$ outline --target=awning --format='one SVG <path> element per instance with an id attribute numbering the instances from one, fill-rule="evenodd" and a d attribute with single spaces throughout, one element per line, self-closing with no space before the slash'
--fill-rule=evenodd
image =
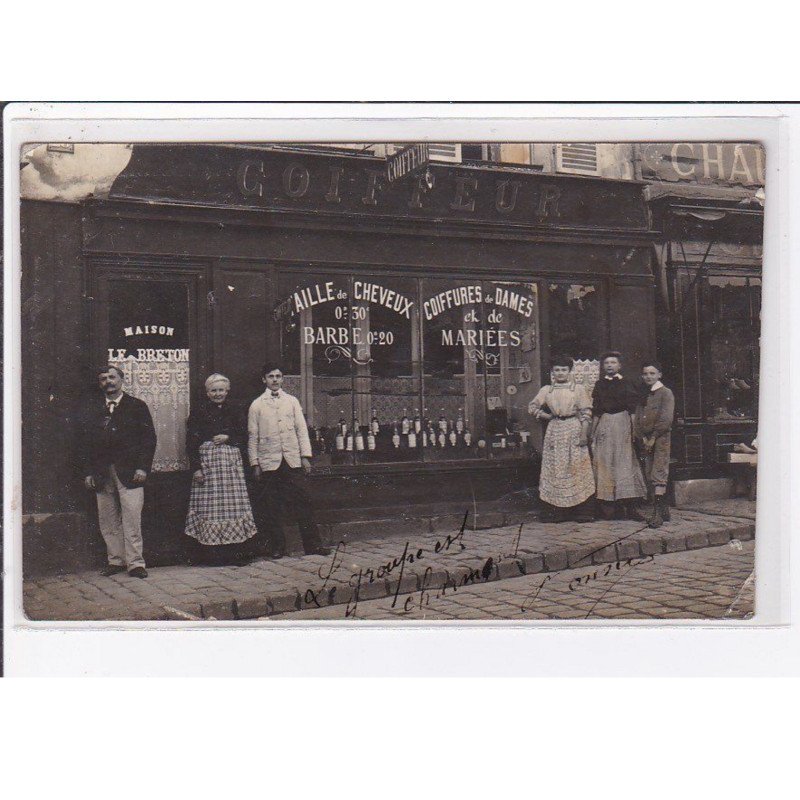
<path id="1" fill-rule="evenodd" d="M 746 203 L 760 206 L 763 202 L 763 189 L 759 187 L 724 186 L 690 183 L 672 183 L 662 182 L 648 185 L 645 189 L 645 200 L 651 202 L 665 198 L 678 200 L 709 201 L 709 205 L 717 203 L 724 205 Z"/>
<path id="2" fill-rule="evenodd" d="M 764 192 L 762 187 L 741 187 L 700 184 L 659 182 L 645 188 L 645 197 L 653 213 L 655 227 L 660 228 L 664 236 L 671 239 L 706 239 L 720 242 L 757 243 L 763 241 L 764 207 Z"/>

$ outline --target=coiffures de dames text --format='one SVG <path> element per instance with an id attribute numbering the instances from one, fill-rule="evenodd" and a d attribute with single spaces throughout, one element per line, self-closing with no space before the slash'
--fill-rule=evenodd
<path id="1" fill-rule="evenodd" d="M 434 567 L 427 565 L 421 577 L 419 587 L 401 598 L 402 580 L 406 566 L 418 564 L 433 555 L 439 555 L 449 552 L 460 553 L 467 549 L 465 537 L 469 515 L 467 510 L 457 534 L 450 534 L 436 542 L 433 548 L 425 548 L 406 542 L 402 552 L 392 559 L 372 567 L 360 568 L 348 575 L 343 568 L 346 552 L 346 543 L 339 542 L 329 562 L 319 568 L 318 574 L 323 583 L 319 587 L 307 589 L 302 597 L 298 596 L 297 608 L 317 608 L 334 604 L 341 588 L 348 594 L 344 614 L 345 618 L 356 617 L 362 587 L 391 576 L 396 581 L 391 606 L 399 615 L 411 614 L 430 606 L 438 599 L 448 596 L 466 587 L 491 580 L 499 563 L 507 559 L 516 559 L 523 527 L 520 525 L 513 543 L 513 552 L 490 556 L 478 567 L 468 567 L 453 576 L 447 574 L 444 580 L 434 581 Z M 653 555 L 613 562 L 572 578 L 569 583 L 569 591 L 575 591 L 615 571 L 626 571 L 653 560 Z M 532 610 L 545 584 L 559 575 L 547 574 L 526 598 L 519 609 L 520 613 Z M 640 528 L 611 542 L 605 543 L 597 550 L 613 545 L 639 533 Z M 583 557 L 590 558 L 597 551 L 592 551 Z"/>

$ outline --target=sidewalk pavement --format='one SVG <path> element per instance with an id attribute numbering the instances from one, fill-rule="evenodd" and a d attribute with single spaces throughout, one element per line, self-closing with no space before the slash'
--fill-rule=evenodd
<path id="1" fill-rule="evenodd" d="M 277 561 L 261 560 L 242 567 L 201 567 L 175 566 L 150 569 L 146 581 L 123 574 L 107 577 L 90 572 L 25 580 L 23 587 L 25 613 L 32 620 L 221 620 L 252 619 L 343 604 L 342 618 L 356 602 L 408 594 L 430 584 L 463 586 L 599 564 L 723 545 L 734 539 L 742 541 L 754 538 L 755 502 L 732 500 L 672 510 L 672 521 L 655 531 L 635 521 L 547 524 L 533 520 L 491 529 L 472 529 L 471 515 L 455 515 L 435 533 L 427 528 L 415 536 L 382 536 L 341 543 L 331 556 L 288 557 Z"/>
<path id="2" fill-rule="evenodd" d="M 454 620 L 495 624 L 499 621 L 547 621 L 564 622 L 681 620 L 732 621 L 752 618 L 754 612 L 753 575 L 754 541 L 732 541 L 727 545 L 666 554 L 623 562 L 618 570 L 615 564 L 572 569 L 456 588 L 431 585 L 407 595 L 360 602 L 350 610 L 350 619 L 415 623 L 446 620 Z M 345 605 L 298 611 L 270 617 L 268 621 L 304 622 L 311 620 L 343 621 Z"/>

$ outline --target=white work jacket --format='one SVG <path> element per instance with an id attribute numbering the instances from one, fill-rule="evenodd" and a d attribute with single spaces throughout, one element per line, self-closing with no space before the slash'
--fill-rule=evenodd
<path id="1" fill-rule="evenodd" d="M 251 466 L 259 465 L 264 471 L 273 471 L 279 467 L 283 458 L 291 468 L 301 467 L 301 458 L 311 458 L 312 454 L 306 421 L 299 400 L 280 389 L 277 397 L 273 397 L 271 391 L 267 390 L 250 405 L 248 416 L 248 455 Z"/>

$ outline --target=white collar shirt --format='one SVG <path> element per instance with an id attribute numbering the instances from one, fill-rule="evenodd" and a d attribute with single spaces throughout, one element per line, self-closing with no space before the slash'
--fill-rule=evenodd
<path id="1" fill-rule="evenodd" d="M 260 466 L 262 470 L 271 471 L 278 469 L 283 459 L 290 468 L 297 468 L 301 466 L 301 458 L 311 458 L 312 453 L 307 424 L 299 401 L 293 396 L 279 389 L 276 397 L 268 388 L 264 393 L 254 400 L 250 407 L 248 415 L 248 458 L 251 466 Z"/>
<path id="2" fill-rule="evenodd" d="M 653 392 L 663 387 L 663 383 L 659 380 L 652 384 L 650 391 Z"/>

